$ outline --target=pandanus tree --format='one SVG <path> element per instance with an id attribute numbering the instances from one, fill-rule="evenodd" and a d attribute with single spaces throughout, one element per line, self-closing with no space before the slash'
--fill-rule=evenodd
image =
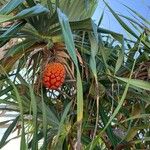
<path id="1" fill-rule="evenodd" d="M 92 149 L 133 149 L 148 148 L 150 120 L 149 116 L 150 98 L 149 92 L 150 90 L 150 66 L 149 55 L 150 49 L 149 38 L 150 32 L 148 27 L 150 23 L 132 9 L 127 7 L 131 12 L 143 21 L 140 23 L 133 19 L 126 16 L 116 14 L 108 4 L 104 0 L 104 3 L 120 24 L 128 33 L 134 37 L 133 40 L 125 39 L 123 35 L 100 27 L 103 17 L 103 13 L 97 26 L 91 18 L 99 1 L 93 0 L 89 1 L 79 0 L 36 0 L 17 0 L 5 1 L 1 1 L 0 18 L 0 53 L 3 55 L 0 61 L 0 104 L 6 104 L 2 111 L 18 112 L 16 118 L 6 121 L 0 123 L 2 125 L 6 124 L 10 122 L 9 126 L 1 140 L 0 145 L 0 149 L 4 146 L 11 140 L 9 136 L 12 132 L 17 130 L 18 134 L 15 138 L 21 138 L 20 149 L 23 150 L 30 149 L 34 150 L 39 149 L 56 149 L 60 150 L 71 149 L 83 149 L 87 150 Z M 140 34 L 134 32 L 131 27 L 126 24 L 122 19 L 127 19 L 131 24 Z"/>

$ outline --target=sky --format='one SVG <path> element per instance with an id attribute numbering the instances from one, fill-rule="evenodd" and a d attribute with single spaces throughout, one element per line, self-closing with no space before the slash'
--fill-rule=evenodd
<path id="1" fill-rule="evenodd" d="M 117 13 L 122 14 L 126 16 L 126 15 L 132 18 L 134 18 L 133 17 L 132 13 L 128 11 L 126 7 L 123 6 L 123 4 L 124 4 L 128 6 L 140 14 L 148 20 L 150 21 L 150 0 L 106 0 L 113 10 Z M 126 38 L 128 36 L 124 29 L 123 29 L 112 15 L 111 13 L 102 1 L 103 0 L 100 0 L 99 3 L 99 4 L 93 16 L 93 18 L 95 21 L 97 23 L 102 13 L 103 9 L 105 10 L 105 14 L 103 18 L 103 20 L 100 26 L 100 27 L 115 31 L 115 32 L 123 34 Z M 128 25 L 130 24 L 126 21 L 128 20 L 124 20 Z M 139 21 L 137 18 L 136 21 Z"/>

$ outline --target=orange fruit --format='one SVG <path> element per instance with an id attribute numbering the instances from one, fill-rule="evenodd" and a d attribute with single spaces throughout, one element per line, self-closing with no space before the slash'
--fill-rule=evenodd
<path id="1" fill-rule="evenodd" d="M 56 62 L 51 62 L 53 63 L 50 63 L 46 65 L 44 70 L 43 73 L 43 84 L 46 88 L 54 90 L 58 89 L 64 82 L 66 73 L 64 65 L 60 63 Z"/>

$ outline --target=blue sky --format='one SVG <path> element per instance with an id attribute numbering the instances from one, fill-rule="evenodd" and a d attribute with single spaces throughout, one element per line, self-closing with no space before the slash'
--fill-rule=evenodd
<path id="1" fill-rule="evenodd" d="M 139 13 L 144 17 L 150 21 L 150 0 L 106 0 L 114 11 L 118 13 L 122 14 L 126 16 L 126 15 L 132 18 L 133 18 L 133 16 L 131 12 L 129 14 L 129 11 L 122 5 L 124 4 L 128 6 Z M 105 8 L 105 13 L 104 18 L 101 24 L 101 27 L 104 28 L 115 31 L 116 32 L 124 34 L 126 37 L 128 36 L 124 30 L 119 24 L 116 20 L 112 15 L 110 11 L 107 9 L 102 1 L 103 0 L 100 0 L 99 3 L 99 4 L 93 16 L 93 18 L 95 21 L 96 22 L 98 21 L 101 15 L 104 8 Z M 129 24 L 125 19 L 124 21 L 129 25 Z M 141 21 L 137 19 L 136 19 L 136 21 Z"/>

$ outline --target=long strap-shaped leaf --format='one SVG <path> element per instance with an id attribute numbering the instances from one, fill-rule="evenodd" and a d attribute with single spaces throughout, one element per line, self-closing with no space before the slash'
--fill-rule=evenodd
<path id="1" fill-rule="evenodd" d="M 96 107 L 97 105 L 96 118 L 95 127 L 93 135 L 93 139 L 95 138 L 97 130 L 99 118 L 99 85 L 97 75 L 96 65 L 96 61 L 95 58 L 98 51 L 98 41 L 97 30 L 97 26 L 93 26 L 93 30 L 95 31 L 95 36 L 91 33 L 90 32 L 89 37 L 91 45 L 91 52 L 90 63 L 90 67 L 92 71 L 95 81 L 96 91 Z"/>
<path id="2" fill-rule="evenodd" d="M 16 117 L 7 129 L 4 134 L 0 142 L 0 150 L 6 143 L 7 145 L 7 141 L 6 141 L 9 136 L 10 135 L 12 131 L 15 127 L 18 121 L 19 117 L 20 116 Z"/>
<path id="3" fill-rule="evenodd" d="M 150 91 L 150 83 L 142 80 L 134 79 L 130 79 L 130 84 L 131 86 L 140 88 L 146 90 Z M 128 80 L 128 78 L 116 77 L 118 79 L 124 82 L 128 83 L 129 78 Z"/>
<path id="4" fill-rule="evenodd" d="M 108 8 L 117 20 L 123 28 L 136 38 L 138 39 L 138 35 L 130 28 L 129 28 L 127 24 L 125 24 L 121 18 L 116 14 L 108 4 L 104 1 L 104 2 Z"/>
<path id="5" fill-rule="evenodd" d="M 78 65 L 77 57 L 75 51 L 75 47 L 72 34 L 69 23 L 68 18 L 59 10 L 61 9 L 57 9 L 59 20 L 63 34 L 65 43 L 66 45 L 67 50 L 74 63 L 76 67 L 77 73 L 77 122 L 79 123 L 78 136 L 78 143 L 80 143 L 81 135 L 81 129 L 83 114 L 83 93 L 81 77 Z"/>
<path id="6" fill-rule="evenodd" d="M 0 9 L 0 14 L 6 15 L 10 13 L 21 4 L 24 0 L 10 0 L 5 6 Z"/>
<path id="7" fill-rule="evenodd" d="M 61 25 L 62 30 L 64 38 L 68 53 L 70 54 L 70 56 L 72 59 L 76 67 L 77 71 L 77 106 L 78 104 L 77 109 L 78 116 L 77 117 L 77 121 L 81 121 L 83 116 L 83 98 L 82 87 L 81 78 L 79 70 L 77 58 L 76 56 L 74 43 L 72 33 L 70 27 L 69 22 L 66 16 L 58 9 L 59 20 Z"/>
<path id="8" fill-rule="evenodd" d="M 25 24 L 25 22 L 20 22 L 18 23 L 13 25 L 9 28 L 1 35 L 0 36 L 0 47 L 4 45 L 10 38 L 14 38 L 12 37 L 17 35 L 16 34 Z"/>
<path id="9" fill-rule="evenodd" d="M 36 149 L 34 150 L 38 149 L 38 142 L 37 138 L 38 140 L 37 135 L 38 131 L 37 118 L 37 103 L 34 92 L 33 88 L 30 84 L 29 86 L 29 88 L 31 99 L 31 103 L 33 114 L 33 120 L 34 132 L 33 136 L 32 149 Z"/>
<path id="10" fill-rule="evenodd" d="M 22 131 L 21 135 L 20 150 L 27 150 L 27 146 L 25 136 L 24 120 L 24 115 L 23 117 L 24 113 L 24 110 L 22 102 L 22 100 L 18 91 L 14 83 L 10 80 L 8 75 L 5 71 L 3 67 L 0 65 L 1 69 L 6 75 L 8 79 L 8 83 L 9 81 L 12 86 L 16 95 L 16 96 L 20 110 L 21 122 Z"/>
<path id="11" fill-rule="evenodd" d="M 8 21 L 12 21 L 18 19 L 23 19 L 37 15 L 44 13 L 49 13 L 49 10 L 41 5 L 39 4 L 37 4 L 37 5 L 30 8 L 28 8 L 24 10 L 23 10 L 15 16 L 9 15 L 4 15 L 0 13 L 0 23 L 2 23 Z"/>
<path id="12" fill-rule="evenodd" d="M 140 14 L 128 6 L 123 4 L 126 8 L 127 8 L 137 16 L 142 20 L 149 25 L 150 25 L 150 21 L 145 18 Z"/>

